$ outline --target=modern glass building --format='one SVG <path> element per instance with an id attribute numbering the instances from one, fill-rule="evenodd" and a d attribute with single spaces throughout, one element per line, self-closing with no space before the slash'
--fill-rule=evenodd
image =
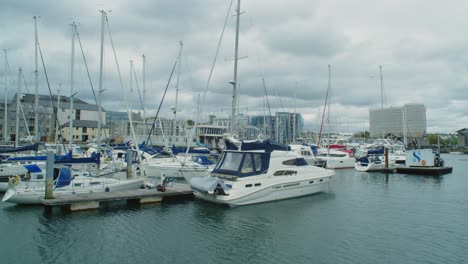
<path id="1" fill-rule="evenodd" d="M 402 138 L 406 137 L 409 138 L 422 138 L 426 133 L 426 107 L 422 104 L 407 104 L 400 107 L 390 107 L 379 109 L 374 109 L 369 111 L 370 133 L 370 137 L 376 138 L 385 136 L 389 134 Z"/>

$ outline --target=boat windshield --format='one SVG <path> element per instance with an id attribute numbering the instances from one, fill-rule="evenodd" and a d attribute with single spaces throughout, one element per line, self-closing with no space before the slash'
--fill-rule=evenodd
<path id="1" fill-rule="evenodd" d="M 241 152 L 233 152 L 225 151 L 222 156 L 220 161 L 212 173 L 229 175 L 236 176 L 240 177 L 251 176 L 264 173 L 268 170 L 270 153 Z"/>

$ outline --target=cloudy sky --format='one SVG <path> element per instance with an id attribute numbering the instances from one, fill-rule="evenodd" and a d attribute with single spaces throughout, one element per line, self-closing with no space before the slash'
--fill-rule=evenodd
<path id="1" fill-rule="evenodd" d="M 367 0 L 348 1 L 344 0 L 253 0 L 241 2 L 239 53 L 239 103 L 240 112 L 247 114 L 264 114 L 265 108 L 263 77 L 268 91 L 271 111 L 297 111 L 304 116 L 306 130 L 317 130 L 320 124 L 328 80 L 328 65 L 331 65 L 330 123 L 336 132 L 354 132 L 368 130 L 369 109 L 381 108 L 381 91 L 379 64 L 383 68 L 384 106 L 401 106 L 407 103 L 421 103 L 427 107 L 427 132 L 452 132 L 468 126 L 467 108 L 468 92 L 468 30 L 468 1 L 386 0 L 379 1 Z M 149 114 L 155 114 L 179 51 L 179 41 L 183 42 L 179 87 L 179 118 L 193 119 L 199 96 L 204 115 L 229 116 L 232 97 L 233 64 L 235 25 L 235 3 L 231 4 L 231 0 L 186 0 L 172 1 L 154 0 L 120 1 L 87 0 L 71 1 L 50 0 L 32 1 L 2 0 L 0 11 L 0 49 L 7 50 L 9 69 L 5 77 L 5 61 L 3 53 L 0 65 L 2 98 L 5 91 L 11 99 L 16 91 L 19 67 L 22 67 L 28 91 L 34 93 L 34 16 L 38 16 L 37 22 L 39 42 L 52 93 L 70 94 L 71 23 L 76 22 L 94 88 L 98 90 L 101 23 L 100 10 L 110 10 L 108 18 L 125 94 L 120 85 L 118 71 L 108 33 L 105 33 L 103 88 L 103 108 L 111 110 L 126 110 L 125 98 L 132 109 L 142 109 L 134 76 L 130 84 L 130 61 L 133 60 L 141 95 L 143 95 L 142 54 L 146 55 L 146 89 L 143 101 Z M 75 44 L 75 89 L 77 97 L 91 103 L 94 101 L 79 43 Z M 161 109 L 161 116 L 173 118 L 170 108 L 175 104 L 175 74 Z M 39 94 L 49 94 L 43 66 L 39 62 Z M 210 84 L 207 83 L 227 14 L 228 19 Z M 5 79 L 10 88 L 4 89 Z"/>

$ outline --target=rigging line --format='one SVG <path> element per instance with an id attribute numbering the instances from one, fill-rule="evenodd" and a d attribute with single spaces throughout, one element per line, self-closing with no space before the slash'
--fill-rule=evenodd
<path id="1" fill-rule="evenodd" d="M 123 82 L 119 65 L 112 36 L 111 30 L 107 15 L 106 15 L 105 19 L 106 21 L 109 37 L 110 42 L 112 47 L 115 61 L 118 73 L 121 89 L 124 96 L 124 100 L 127 108 L 127 114 L 129 119 L 130 125 L 130 127 L 132 134 L 135 138 L 135 145 L 137 152 L 138 160 L 141 161 L 141 154 L 139 148 L 138 143 L 136 140 L 135 132 L 131 116 L 131 113 L 129 112 L 128 103 L 126 99 L 125 89 L 123 85 Z"/>
<path id="2" fill-rule="evenodd" d="M 22 74 L 23 81 L 27 92 L 29 94 L 30 93 L 28 88 L 27 83 L 25 79 L 24 74 Z"/>
<path id="3" fill-rule="evenodd" d="M 231 0 L 228 8 L 227 13 L 223 27 L 219 41 L 217 47 L 214 59 L 213 60 L 212 64 L 208 78 L 206 87 L 203 93 L 202 102 L 203 103 L 204 103 L 206 99 L 206 95 L 209 88 L 212 76 L 217 59 L 224 34 L 231 10 L 233 2 L 233 0 Z M 194 129 L 191 130 L 189 139 L 193 138 L 196 128 L 198 124 L 201 113 L 201 109 L 200 107 L 197 111 L 197 116 L 196 120 L 194 124 Z M 186 154 L 188 153 L 189 147 L 187 147 Z M 187 145 L 189 141 L 187 139 Z M 185 159 L 184 157 L 184 161 L 185 163 Z"/>
<path id="4" fill-rule="evenodd" d="M 271 138 L 272 130 L 273 130 L 271 116 L 272 118 L 270 104 L 268 96 L 266 83 L 264 78 L 262 76 L 262 82 L 264 87 L 266 100 L 269 113 L 269 123 L 270 135 L 266 135 L 268 139 L 270 136 Z"/>
<path id="5" fill-rule="evenodd" d="M 41 47 L 39 41 L 40 40 L 37 40 L 37 44 L 41 60 L 45 76 L 46 77 L 46 81 L 50 96 L 51 100 L 52 110 L 53 110 L 54 118 L 55 122 L 59 123 L 57 116 L 57 110 L 55 106 L 55 102 L 54 102 L 52 93 L 48 76 L 44 60 Z M 64 148 L 66 152 L 67 150 L 65 143 L 63 143 L 63 146 Z M 39 135 L 35 135 L 36 137 Z M 60 131 L 59 132 L 60 134 Z"/>
<path id="6" fill-rule="evenodd" d="M 164 92 L 157 111 L 155 116 L 153 122 L 152 126 L 148 134 L 148 137 L 146 141 L 146 145 L 148 143 L 151 137 L 150 137 L 154 129 L 157 117 L 158 117 L 161 107 L 165 97 L 173 75 L 176 66 L 178 62 L 178 59 L 175 60 L 175 61 L 171 72 Z"/>
<path id="7" fill-rule="evenodd" d="M 79 33 L 78 32 L 76 24 L 74 27 L 75 32 L 77 36 L 84 63 L 86 70 L 89 82 L 92 90 L 96 105 L 98 104 L 97 99 L 92 81 L 91 79 L 89 70 L 87 62 L 82 45 Z"/>
<path id="8" fill-rule="evenodd" d="M 145 108 L 141 94 L 140 89 L 136 72 L 134 67 L 132 67 L 133 74 L 135 78 L 135 82 L 136 84 L 139 97 L 140 103 L 142 107 L 143 113 L 145 113 Z M 144 120 L 144 122 L 147 134 L 149 131 L 149 129 L 146 120 Z"/>

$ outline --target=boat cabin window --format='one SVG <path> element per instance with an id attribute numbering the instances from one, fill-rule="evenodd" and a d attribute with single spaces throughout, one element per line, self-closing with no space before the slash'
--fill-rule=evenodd
<path id="1" fill-rule="evenodd" d="M 297 174 L 297 171 L 289 170 L 280 170 L 275 172 L 274 173 L 273 175 L 276 176 L 293 175 L 294 173 L 294 175 Z"/>
<path id="2" fill-rule="evenodd" d="M 226 152 L 223 161 L 219 166 L 220 171 L 221 170 L 225 170 L 236 171 L 239 169 L 240 164 L 242 160 L 243 154 L 241 153 Z"/>
<path id="3" fill-rule="evenodd" d="M 283 165 L 298 166 L 304 166 L 309 164 L 305 161 L 305 159 L 303 158 L 297 158 L 288 160 L 282 162 Z"/>
<path id="4" fill-rule="evenodd" d="M 262 173 L 268 170 L 269 161 L 270 153 L 241 152 L 233 152 L 225 151 L 220 161 L 217 166 L 213 172 L 218 174 L 231 175 L 241 177 L 257 175 Z"/>
<path id="5" fill-rule="evenodd" d="M 247 154 L 246 156 L 245 154 L 244 161 L 242 167 L 241 173 L 250 173 L 254 171 L 253 163 L 252 158 L 252 154 Z"/>

